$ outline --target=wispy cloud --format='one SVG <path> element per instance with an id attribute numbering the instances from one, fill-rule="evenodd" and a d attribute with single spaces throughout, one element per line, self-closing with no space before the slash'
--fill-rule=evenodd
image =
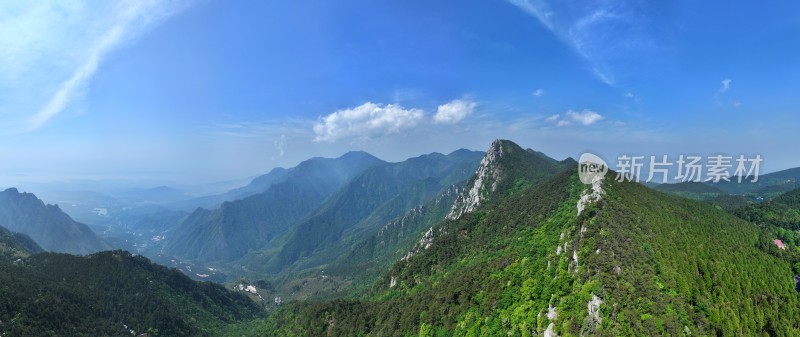
<path id="1" fill-rule="evenodd" d="M 280 140 L 288 136 L 302 134 L 305 138 L 309 133 L 309 128 L 314 122 L 304 119 L 280 119 L 278 120 L 268 120 L 234 121 L 228 120 L 220 122 L 198 125 L 204 135 L 210 136 L 218 139 L 221 138 L 242 140 L 272 142 L 279 154 L 280 152 L 280 145 L 286 146 L 288 142 Z M 235 117 L 227 116 L 225 117 L 232 119 Z"/>
<path id="2" fill-rule="evenodd" d="M 415 127 L 423 118 L 425 113 L 420 109 L 406 109 L 399 105 L 389 104 L 385 105 L 368 102 L 354 108 L 339 110 L 319 119 L 313 127 L 316 142 L 330 142 L 345 138 L 363 139 L 397 133 Z"/>
<path id="3" fill-rule="evenodd" d="M 433 117 L 434 122 L 445 124 L 454 124 L 459 122 L 472 114 L 477 106 L 476 102 L 463 99 L 457 99 L 450 102 L 438 106 L 436 114 Z"/>
<path id="4" fill-rule="evenodd" d="M 546 28 L 585 59 L 594 75 L 605 84 L 614 85 L 617 81 L 618 74 L 642 53 L 655 45 L 652 38 L 648 35 L 646 17 L 637 6 L 629 5 L 627 1 L 580 2 L 537 0 L 507 0 L 512 4 L 536 18 Z"/>
<path id="5" fill-rule="evenodd" d="M 722 85 L 718 92 L 720 93 L 724 93 L 728 91 L 732 82 L 732 80 L 728 78 L 727 78 L 721 81 L 721 83 Z"/>
<path id="6" fill-rule="evenodd" d="M 0 11 L 3 15 L 0 25 L 0 80 L 0 87 L 5 93 L 0 95 L 3 102 L 0 109 L 18 111 L 16 118 L 7 118 L 5 127 L 12 127 L 28 131 L 37 129 L 65 110 L 78 97 L 86 91 L 87 85 L 108 54 L 189 5 L 189 1 L 127 0 L 102 2 L 78 1 L 61 3 L 51 2 L 8 2 L 0 5 Z M 9 125 L 9 119 L 18 126 Z"/>
<path id="7" fill-rule="evenodd" d="M 59 89 L 42 109 L 28 119 L 27 131 L 38 128 L 62 111 L 80 89 L 94 75 L 101 60 L 109 50 L 118 44 L 124 33 L 124 29 L 119 26 L 115 26 L 102 36 L 90 52 L 88 59 L 81 65 L 69 79 L 62 83 Z"/>
<path id="8" fill-rule="evenodd" d="M 540 97 L 544 95 L 545 93 L 545 92 L 542 88 L 536 90 L 531 94 L 535 97 Z"/>
<path id="9" fill-rule="evenodd" d="M 285 134 L 282 134 L 278 140 L 274 141 L 274 145 L 276 150 L 278 151 L 277 157 L 273 156 L 272 159 L 273 160 L 284 157 L 286 149 L 287 143 L 287 138 Z"/>

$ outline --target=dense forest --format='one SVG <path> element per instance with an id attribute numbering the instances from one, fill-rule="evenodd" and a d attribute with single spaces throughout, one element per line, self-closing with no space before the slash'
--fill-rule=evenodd
<path id="1" fill-rule="evenodd" d="M 619 183 L 606 178 L 598 201 L 578 212 L 576 205 L 590 188 L 580 183 L 571 169 L 555 177 L 492 202 L 456 220 L 441 222 L 429 247 L 394 265 L 369 293 L 357 298 L 286 305 L 266 320 L 232 327 L 230 332 L 249 335 L 274 334 L 289 336 L 473 336 L 492 335 L 529 336 L 537 334 L 568 336 L 588 335 L 757 336 L 793 336 L 800 333 L 800 303 L 793 279 L 792 265 L 772 242 L 770 233 L 753 224 L 739 219 L 705 203 L 668 195 L 631 182 Z"/>
<path id="2" fill-rule="evenodd" d="M 735 215 L 759 226 L 773 239 L 779 240 L 784 248 L 772 249 L 773 253 L 785 259 L 791 263 L 795 274 L 800 275 L 800 189 L 796 189 L 780 195 L 769 201 L 758 203 L 750 203 L 733 208 L 731 212 Z M 797 286 L 800 292 L 800 277 Z M 779 244 L 773 241 L 774 245 Z"/>
<path id="3" fill-rule="evenodd" d="M 773 225 L 784 229 L 797 231 L 800 230 L 800 189 L 796 189 L 780 195 L 769 201 L 748 203 L 732 209 L 733 214 L 743 219 L 762 225 Z"/>
<path id="4" fill-rule="evenodd" d="M 28 257 L 33 253 L 38 253 L 43 251 L 43 249 L 27 235 L 10 231 L 0 225 L 0 261 L 4 261 L 7 262 Z"/>
<path id="5" fill-rule="evenodd" d="M 21 260 L 0 262 L 0 331 L 3 336 L 128 336 L 145 333 L 151 336 L 216 336 L 218 329 L 227 324 L 257 317 L 261 311 L 261 307 L 245 296 L 231 291 L 218 284 L 193 281 L 178 271 L 153 264 L 145 258 L 122 251 L 108 251 L 85 256 L 50 253 L 35 254 Z"/>
<path id="6" fill-rule="evenodd" d="M 590 185 L 581 183 L 572 159 L 560 162 L 507 141 L 494 142 L 475 173 L 463 186 L 464 166 L 440 162 L 410 162 L 370 169 L 331 197 L 329 221 L 348 219 L 353 228 L 319 232 L 335 239 L 318 240 L 319 249 L 302 263 L 322 262 L 328 272 L 302 276 L 283 285 L 298 293 L 309 278 L 335 284 L 336 291 L 325 290 L 281 303 L 261 296 L 281 295 L 274 277 L 237 282 L 239 292 L 214 283 L 193 281 L 179 271 L 151 263 L 148 259 L 118 250 L 79 256 L 45 252 L 28 236 L 0 228 L 0 336 L 122 336 L 146 334 L 152 336 L 726 336 L 797 336 L 800 332 L 800 188 L 761 202 L 699 184 L 650 188 L 638 183 L 616 181 L 614 171 Z M 346 204 L 360 206 L 361 216 L 344 214 Z M 387 186 L 380 181 L 389 181 L 395 191 L 372 201 Z M 436 173 L 419 173 L 413 164 Z M 325 279 L 329 274 L 340 278 L 339 283 Z"/>

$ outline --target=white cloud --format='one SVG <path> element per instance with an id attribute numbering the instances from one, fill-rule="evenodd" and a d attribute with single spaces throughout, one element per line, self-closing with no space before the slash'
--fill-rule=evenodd
<path id="1" fill-rule="evenodd" d="M 433 118 L 435 123 L 452 124 L 457 123 L 472 114 L 477 106 L 477 103 L 467 100 L 457 99 L 442 105 L 438 106 L 437 111 Z"/>
<path id="2" fill-rule="evenodd" d="M 732 80 L 727 78 L 721 81 L 722 86 L 719 90 L 720 93 L 724 93 L 729 90 Z"/>
<path id="3" fill-rule="evenodd" d="M 593 111 L 586 109 L 580 112 L 576 112 L 571 110 L 567 112 L 567 116 L 574 121 L 582 124 L 587 126 L 595 123 L 603 119 L 603 116 Z"/>
<path id="4" fill-rule="evenodd" d="M 546 92 L 542 89 L 537 89 L 531 94 L 536 97 L 540 97 L 544 95 L 545 93 Z"/>
<path id="5" fill-rule="evenodd" d="M 418 124 L 425 115 L 421 109 L 405 109 L 401 106 L 391 104 L 385 105 L 368 102 L 354 108 L 339 110 L 321 118 L 313 127 L 316 142 L 332 142 L 344 138 L 367 138 L 378 137 L 388 134 L 394 134 L 412 128 Z"/>
<path id="6" fill-rule="evenodd" d="M 629 98 L 633 98 L 636 96 L 631 92 L 627 92 L 624 96 L 624 97 Z"/>
<path id="7" fill-rule="evenodd" d="M 556 114 L 546 118 L 545 121 L 556 124 L 556 126 L 567 126 L 572 124 L 573 122 L 581 124 L 585 126 L 591 125 L 605 118 L 598 113 L 588 109 L 584 109 L 583 111 L 579 112 L 574 111 L 570 110 L 566 112 L 564 118 L 560 115 Z"/>
<path id="8" fill-rule="evenodd" d="M 31 130 L 38 128 L 63 111 L 78 97 L 86 91 L 87 84 L 109 53 L 125 43 L 130 41 L 169 17 L 187 7 L 189 0 L 168 1 L 146 0 L 119 0 L 102 2 L 86 1 L 56 2 L 0 2 L 0 96 L 0 109 L 18 112 L 16 116 L 6 116 L 3 127 Z"/>

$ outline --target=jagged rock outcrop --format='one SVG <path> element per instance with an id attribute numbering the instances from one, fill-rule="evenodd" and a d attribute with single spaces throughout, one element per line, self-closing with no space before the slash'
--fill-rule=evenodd
<path id="1" fill-rule="evenodd" d="M 454 220 L 474 211 L 479 206 L 483 204 L 495 194 L 511 194 L 546 178 L 573 164 L 574 160 L 569 159 L 562 161 L 558 161 L 541 153 L 530 149 L 526 150 L 511 141 L 498 139 L 491 144 L 473 177 L 467 184 L 464 191 L 455 201 L 447 219 Z"/>
<path id="2" fill-rule="evenodd" d="M 505 154 L 509 154 L 515 150 L 510 141 L 495 140 L 490 146 L 477 171 L 474 178 L 468 184 L 465 191 L 459 197 L 455 202 L 447 218 L 452 220 L 457 219 L 464 214 L 472 212 L 478 205 L 492 193 L 496 191 L 499 183 L 502 178 L 502 166 L 499 159 Z"/>

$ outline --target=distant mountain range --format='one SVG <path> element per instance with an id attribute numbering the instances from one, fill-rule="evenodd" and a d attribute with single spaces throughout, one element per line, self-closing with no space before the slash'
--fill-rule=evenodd
<path id="1" fill-rule="evenodd" d="M 307 217 L 298 222 L 276 241 L 277 251 L 270 247 L 245 257 L 245 263 L 250 268 L 258 268 L 269 273 L 278 273 L 291 266 L 306 268 L 325 265 L 347 251 L 350 245 L 375 233 L 387 222 L 401 215 L 411 208 L 424 204 L 441 192 L 456 184 L 462 184 L 474 171 L 483 153 L 463 150 L 446 155 L 436 153 L 413 158 L 397 163 L 384 163 L 369 168 L 346 184 L 329 199 Z"/>
<path id="2" fill-rule="evenodd" d="M 168 237 L 165 252 L 182 258 L 199 261 L 232 261 L 263 245 L 288 229 L 288 227 L 314 210 L 351 179 L 368 168 L 383 162 L 364 152 L 351 152 L 335 159 L 312 158 L 289 170 L 279 179 L 275 179 L 266 191 L 238 200 L 224 203 L 215 210 L 197 209 L 178 225 L 174 232 Z"/>
<path id="3" fill-rule="evenodd" d="M 76 222 L 54 205 L 46 205 L 31 193 L 20 193 L 14 188 L 0 193 L 0 222 L 18 232 L 0 226 L 0 336 L 65 336 L 80 335 L 103 336 L 211 336 L 223 325 L 254 318 L 261 313 L 261 307 L 243 294 L 230 291 L 219 285 L 193 281 L 178 271 L 153 264 L 145 258 L 122 251 L 110 251 L 81 256 L 45 252 L 45 250 L 87 254 L 95 251 L 110 249 L 86 225 Z"/>
<path id="4" fill-rule="evenodd" d="M 757 182 L 752 182 L 754 177 L 745 177 L 741 184 L 736 177 L 732 178 L 728 181 L 722 180 L 716 183 L 710 182 L 686 182 L 667 184 L 654 185 L 654 189 L 666 192 L 697 200 L 711 200 L 722 195 L 737 195 L 754 200 L 759 199 L 770 199 L 788 191 L 795 189 L 800 188 L 800 168 L 794 168 L 759 176 Z"/>
<path id="5" fill-rule="evenodd" d="M 277 169 L 229 192 L 187 201 L 219 207 L 196 208 L 190 213 L 167 208 L 176 204 L 140 204 L 127 216 L 124 207 L 115 209 L 113 219 L 130 219 L 122 227 L 133 231 L 107 230 L 106 235 L 126 234 L 112 243 L 128 242 L 131 247 L 176 266 L 196 278 L 229 280 L 228 288 L 189 280 L 186 276 L 123 251 L 102 252 L 83 257 L 40 252 L 45 249 L 86 253 L 109 247 L 86 226 L 74 221 L 57 207 L 11 188 L 0 194 L 0 227 L 0 255 L 0 312 L 0 332 L 4 335 L 115 335 L 147 333 L 151 335 L 336 336 L 500 336 L 789 336 L 800 335 L 800 188 L 795 187 L 800 170 L 792 169 L 762 176 L 759 183 L 748 185 L 685 183 L 647 187 L 639 183 L 615 181 L 615 171 L 588 185 L 580 182 L 574 159 L 557 160 L 506 140 L 497 140 L 484 152 L 458 150 L 446 155 L 434 153 L 391 164 L 363 152 L 352 152 L 335 159 L 312 158 L 290 169 Z M 150 191 L 167 199 L 169 188 Z"/>
<path id="6" fill-rule="evenodd" d="M 285 178 L 291 170 L 279 167 L 272 170 L 268 173 L 255 178 L 247 185 L 233 189 L 221 194 L 214 195 L 195 198 L 170 203 L 168 207 L 191 212 L 197 208 L 214 209 L 219 208 L 224 202 L 228 202 L 243 199 L 253 195 L 261 193 L 269 189 L 275 183 Z"/>
<path id="7" fill-rule="evenodd" d="M 754 194 L 769 198 L 800 187 L 800 167 L 761 175 L 756 182 L 751 182 L 753 177 L 748 177 L 740 183 L 734 179 L 730 181 L 721 181 L 711 185 L 728 193 L 735 194 Z"/>
<path id="8" fill-rule="evenodd" d="M 0 225 L 12 231 L 25 234 L 31 238 L 44 249 L 48 251 L 61 252 L 77 254 L 85 254 L 110 249 L 108 245 L 102 240 L 87 226 L 73 220 L 56 205 L 47 205 L 31 193 L 20 193 L 16 188 L 10 188 L 0 193 Z"/>
<path id="9" fill-rule="evenodd" d="M 773 241 L 773 233 L 702 202 L 666 195 L 637 183 L 614 181 L 614 171 L 590 185 L 581 184 L 573 162 L 559 172 L 547 171 L 540 165 L 525 165 L 531 158 L 519 155 L 518 147 L 502 141 L 493 144 L 476 173 L 455 202 L 449 217 L 421 233 L 419 241 L 372 286 L 356 298 L 327 301 L 298 302 L 275 313 L 265 322 L 246 324 L 240 329 L 251 334 L 298 335 L 414 335 L 425 336 L 478 335 L 610 336 L 615 335 L 795 335 L 800 333 L 800 297 L 795 289 L 795 272 L 790 258 Z"/>

